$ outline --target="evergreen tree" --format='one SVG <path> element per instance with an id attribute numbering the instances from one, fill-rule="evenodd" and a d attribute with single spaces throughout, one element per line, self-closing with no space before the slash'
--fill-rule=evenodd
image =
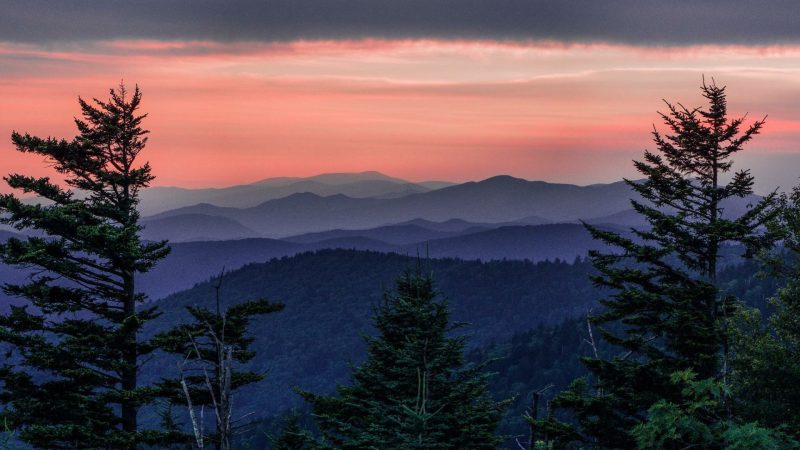
<path id="1" fill-rule="evenodd" d="M 759 120 L 742 130 L 744 118 L 728 119 L 725 88 L 703 83 L 702 94 L 709 104 L 707 109 L 691 109 L 667 103 L 668 113 L 660 115 L 671 133 L 666 135 L 653 131 L 657 154 L 646 150 L 643 161 L 635 161 L 635 167 L 645 178 L 642 182 L 626 181 L 642 200 L 632 200 L 633 208 L 650 223 L 647 230 L 632 230 L 636 238 L 627 238 L 612 232 L 588 227 L 594 237 L 619 249 L 611 254 L 592 253 L 591 258 L 599 274 L 594 279 L 598 285 L 615 290 L 615 295 L 603 301 L 604 311 L 593 319 L 605 341 L 623 351 L 610 359 L 601 356 L 584 359 L 594 382 L 592 390 L 582 381 L 556 399 L 556 405 L 573 411 L 579 423 L 577 434 L 566 436 L 600 448 L 635 448 L 632 430 L 648 421 L 648 410 L 659 401 L 684 405 L 682 390 L 673 380 L 674 373 L 689 371 L 699 380 L 718 380 L 726 390 L 729 386 L 729 318 L 736 303 L 735 299 L 719 291 L 717 284 L 717 262 L 721 246 L 739 242 L 751 250 L 770 245 L 773 235 L 759 231 L 774 215 L 774 196 L 770 195 L 738 217 L 723 216 L 724 201 L 733 198 L 744 198 L 752 193 L 753 178 L 746 169 L 732 173 L 729 182 L 723 184 L 722 176 L 732 171 L 731 157 L 759 132 L 765 121 Z M 727 419 L 732 414 L 727 397 L 722 397 Z M 559 429 L 554 422 L 543 426 Z"/>
<path id="2" fill-rule="evenodd" d="M 800 448 L 800 444 L 784 434 L 754 422 L 741 423 L 726 417 L 725 398 L 730 395 L 722 381 L 711 379 L 697 380 L 695 374 L 690 370 L 673 373 L 672 380 L 682 397 L 681 403 L 677 404 L 663 399 L 655 403 L 648 411 L 648 420 L 636 426 L 632 433 L 636 441 L 638 449 L 645 450 L 651 449 L 680 450 L 691 448 L 738 450 L 758 449 L 763 450 L 795 449 Z"/>
<path id="3" fill-rule="evenodd" d="M 486 385 L 488 375 L 478 367 L 465 367 L 463 361 L 464 337 L 447 337 L 458 325 L 450 325 L 447 303 L 437 299 L 432 278 L 424 275 L 418 270 L 407 270 L 397 279 L 396 292 L 387 294 L 374 319 L 378 337 L 366 338 L 369 353 L 366 362 L 354 369 L 351 386 L 338 386 L 338 398 L 302 393 L 312 405 L 315 419 L 328 446 L 345 449 L 484 449 L 497 447 L 499 439 L 494 433 L 501 417 L 500 409 L 488 397 Z"/>
<path id="4" fill-rule="evenodd" d="M 31 205 L 11 194 L 0 195 L 0 221 L 21 230 L 35 231 L 26 240 L 12 239 L 0 246 L 0 261 L 32 270 L 28 283 L 3 286 L 5 293 L 27 300 L 22 306 L 11 306 L 10 313 L 0 316 L 0 340 L 12 349 L 0 371 L 0 401 L 6 405 L 3 414 L 18 431 L 21 439 L 39 448 L 99 448 L 134 449 L 138 443 L 159 441 L 163 433 L 139 430 L 137 419 L 138 408 L 153 401 L 154 393 L 139 386 L 138 373 L 141 358 L 155 350 L 151 343 L 138 339 L 143 324 L 157 315 L 154 307 L 136 308 L 146 297 L 137 290 L 137 275 L 150 269 L 170 251 L 164 243 L 143 243 L 139 236 L 138 192 L 152 181 L 150 165 L 136 162 L 148 139 L 141 125 L 144 115 L 136 115 L 142 98 L 138 86 L 131 95 L 122 85 L 105 102 L 95 99 L 93 105 L 79 98 L 83 119 L 74 119 L 80 134 L 71 141 L 12 133 L 12 142 L 19 151 L 42 156 L 65 179 L 66 189 L 48 179 L 12 174 L 5 178 L 11 188 L 42 197 L 48 203 Z"/>
<path id="5" fill-rule="evenodd" d="M 233 426 L 238 417 L 234 417 L 232 395 L 237 388 L 263 380 L 264 375 L 250 371 L 236 370 L 233 363 L 242 364 L 250 361 L 257 355 L 249 348 L 254 339 L 248 332 L 249 323 L 255 317 L 280 311 L 284 308 L 283 304 L 270 302 L 264 299 L 243 302 L 221 311 L 219 292 L 222 285 L 223 271 L 214 287 L 216 291 L 216 310 L 198 306 L 188 307 L 188 311 L 194 319 L 192 323 L 180 325 L 155 337 L 153 342 L 166 351 L 181 355 L 185 360 L 180 379 L 164 380 L 160 383 L 161 393 L 177 404 L 190 403 L 190 407 L 211 407 L 216 417 L 216 432 L 208 436 L 200 430 L 198 422 L 195 433 L 202 433 L 198 437 L 220 450 L 230 450 L 234 430 Z"/>

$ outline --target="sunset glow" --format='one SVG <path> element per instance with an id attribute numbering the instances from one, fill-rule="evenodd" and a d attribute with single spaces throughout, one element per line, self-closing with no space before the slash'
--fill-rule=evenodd
<path id="1" fill-rule="evenodd" d="M 71 120 L 78 112 L 77 97 L 102 97 L 121 80 L 139 85 L 144 93 L 143 111 L 149 114 L 146 125 L 152 132 L 146 156 L 154 167 L 158 185 L 221 186 L 244 183 L 275 176 L 299 176 L 327 172 L 376 170 L 413 180 L 433 179 L 470 180 L 505 173 L 530 179 L 588 184 L 634 176 L 629 162 L 650 146 L 650 133 L 665 99 L 693 106 L 703 104 L 697 93 L 703 75 L 729 87 L 730 105 L 735 114 L 749 113 L 753 119 L 769 115 L 767 126 L 742 159 L 762 178 L 761 190 L 794 183 L 795 174 L 773 170 L 760 174 L 765 161 L 800 163 L 800 45 L 760 45 L 637 46 L 622 44 L 521 41 L 401 39 L 365 39 L 361 40 L 307 40 L 284 42 L 234 42 L 139 40 L 82 41 L 65 44 L 0 43 L 0 172 L 48 174 L 39 159 L 16 154 L 8 138 L 12 130 L 68 138 L 76 134 Z"/>

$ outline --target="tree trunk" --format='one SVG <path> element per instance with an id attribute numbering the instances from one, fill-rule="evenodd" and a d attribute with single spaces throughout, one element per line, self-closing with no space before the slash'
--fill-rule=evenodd
<path id="1" fill-rule="evenodd" d="M 538 408 L 541 392 L 535 391 L 532 395 L 532 402 L 530 415 L 531 419 L 530 430 L 530 435 L 528 445 L 528 450 L 534 450 L 536 445 L 536 426 L 535 422 L 538 418 Z"/>
<path id="2" fill-rule="evenodd" d="M 138 361 L 137 354 L 137 334 L 136 327 L 129 324 L 123 323 L 123 327 L 129 327 L 124 338 L 124 355 L 125 365 L 122 370 L 122 391 L 134 391 L 137 387 L 137 365 Z M 134 280 L 134 276 L 133 271 L 129 271 L 123 277 L 125 289 L 124 307 L 125 317 L 125 321 L 135 320 L 136 312 Z M 122 423 L 122 427 L 124 431 L 132 433 L 136 432 L 138 428 L 137 419 L 137 407 L 135 403 L 129 399 L 124 399 L 121 405 Z"/>

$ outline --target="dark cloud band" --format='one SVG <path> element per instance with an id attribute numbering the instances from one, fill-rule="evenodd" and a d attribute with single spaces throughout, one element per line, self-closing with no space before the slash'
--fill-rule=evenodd
<path id="1" fill-rule="evenodd" d="M 708 0 L 704 1 L 606 0 L 297 0 L 5 0 L 0 15 L 0 41 L 47 43 L 65 41 L 132 39 L 240 41 L 280 41 L 303 39 L 415 38 L 518 40 L 600 41 L 647 45 L 734 44 L 779 44 L 800 42 L 800 2 L 793 0 Z"/>

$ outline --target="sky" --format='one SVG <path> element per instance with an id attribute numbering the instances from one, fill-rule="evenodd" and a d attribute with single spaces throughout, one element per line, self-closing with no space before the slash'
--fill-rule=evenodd
<path id="1" fill-rule="evenodd" d="M 0 18 L 0 173 L 49 174 L 47 164 L 36 156 L 18 154 L 10 143 L 11 131 L 70 138 L 76 134 L 72 118 L 80 114 L 77 98 L 103 98 L 120 82 L 141 87 L 150 141 L 142 157 L 153 165 L 156 186 L 221 187 L 273 177 L 373 170 L 412 180 L 478 180 L 501 174 L 546 181 L 591 184 L 637 176 L 630 162 L 652 147 L 651 133 L 668 101 L 692 107 L 704 105 L 699 89 L 704 80 L 727 86 L 730 112 L 754 120 L 767 116 L 767 125 L 738 158 L 736 168 L 751 168 L 760 193 L 796 185 L 800 174 L 800 58 L 800 1 L 764 1 L 538 0 L 314 0 L 214 1 L 210 0 L 74 1 L 5 0 Z"/>

